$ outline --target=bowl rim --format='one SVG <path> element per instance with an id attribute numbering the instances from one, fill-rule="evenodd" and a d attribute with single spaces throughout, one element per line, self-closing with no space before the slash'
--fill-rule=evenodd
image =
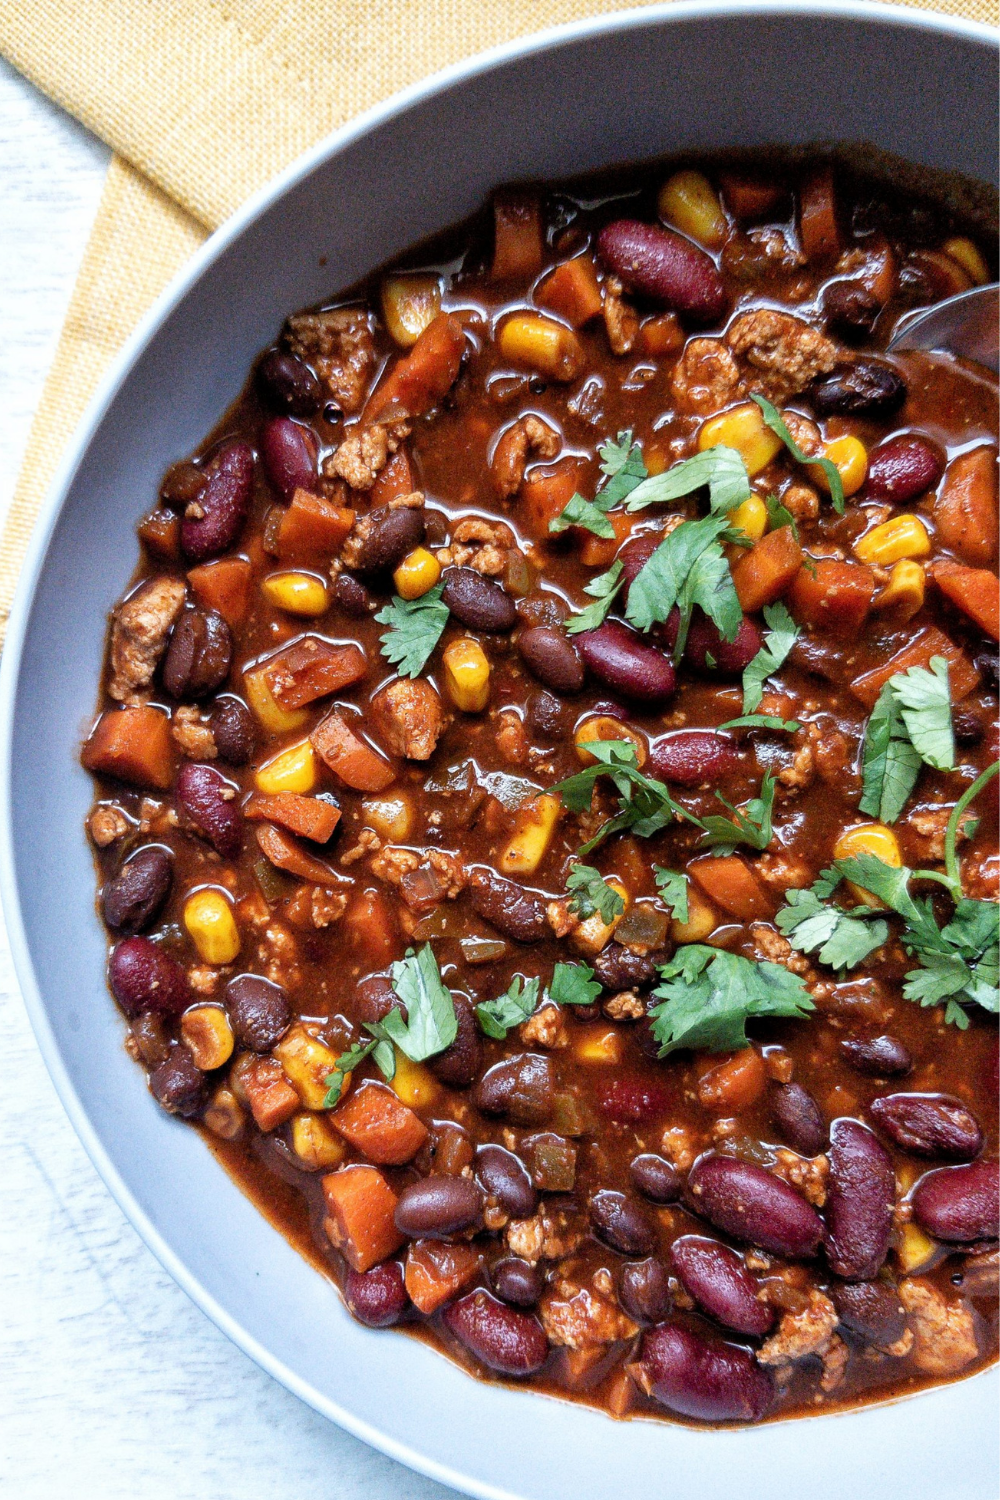
<path id="1" fill-rule="evenodd" d="M 328 133 L 251 195 L 199 248 L 147 310 L 102 377 L 64 451 L 36 518 L 12 603 L 0 663 L 0 896 L 16 978 L 37 1045 L 65 1112 L 89 1158 L 119 1208 L 164 1269 L 196 1305 L 242 1352 L 311 1408 L 372 1447 L 413 1470 L 456 1490 L 488 1500 L 521 1500 L 520 1496 L 439 1462 L 360 1417 L 313 1386 L 267 1349 L 221 1306 L 151 1222 L 102 1145 L 61 1056 L 32 962 L 16 879 L 11 809 L 14 708 L 20 681 L 22 655 L 34 597 L 52 535 L 88 446 L 123 382 L 171 313 L 202 275 L 261 214 L 320 165 L 376 127 L 406 113 L 410 108 L 516 58 L 536 55 L 609 33 L 696 19 L 791 15 L 842 21 L 850 19 L 969 40 L 1000 48 L 1000 29 L 951 14 L 870 0 L 667 0 L 661 3 L 583 18 L 536 31 L 473 54 L 412 83 Z M 857 1408 L 859 1412 L 935 1394 L 938 1386 Z M 970 1377 L 975 1382 L 997 1370 L 992 1365 Z M 825 1416 L 847 1418 L 857 1413 L 848 1408 Z M 730 1439 L 737 1439 L 747 1428 L 725 1429 Z"/>

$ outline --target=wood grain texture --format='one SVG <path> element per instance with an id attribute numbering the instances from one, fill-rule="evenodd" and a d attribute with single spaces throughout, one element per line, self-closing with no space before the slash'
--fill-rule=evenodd
<path id="1" fill-rule="evenodd" d="M 161 1269 L 111 1198 L 83 1151 L 53 1090 L 30 1030 L 0 925 L 0 1141 L 0 1494 L 27 1500 L 70 1494 L 78 1500 L 271 1500 L 302 1494 L 350 1500 L 443 1500 L 450 1492 L 386 1459 L 325 1421 L 270 1379 L 221 1335 Z M 0 62 L 0 324 L 4 335 L 0 377 L 0 519 L 7 510 L 16 470 L 98 198 L 108 157 L 107 149 Z"/>

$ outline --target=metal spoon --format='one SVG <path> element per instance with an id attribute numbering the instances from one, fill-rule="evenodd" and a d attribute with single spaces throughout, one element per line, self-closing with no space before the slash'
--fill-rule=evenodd
<path id="1" fill-rule="evenodd" d="M 918 350 L 942 351 L 977 363 L 1000 374 L 1000 359 L 1000 283 L 994 283 L 957 294 L 928 308 L 908 314 L 901 320 L 888 347 L 889 351 Z"/>

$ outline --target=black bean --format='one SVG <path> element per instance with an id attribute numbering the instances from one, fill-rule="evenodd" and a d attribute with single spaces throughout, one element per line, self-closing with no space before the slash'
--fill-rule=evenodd
<path id="1" fill-rule="evenodd" d="M 866 1076 L 885 1077 L 902 1075 L 909 1071 L 912 1065 L 912 1059 L 904 1044 L 895 1037 L 887 1034 L 870 1037 L 853 1037 L 843 1039 L 840 1043 L 840 1050 L 853 1068 Z"/>
<path id="2" fill-rule="evenodd" d="M 538 1193 L 533 1184 L 529 1171 L 519 1157 L 498 1144 L 486 1143 L 477 1148 L 474 1168 L 476 1177 L 488 1195 L 496 1200 L 501 1209 L 515 1219 L 525 1219 L 534 1215 L 538 1202 Z"/>
<path id="3" fill-rule="evenodd" d="M 500 584 L 468 567 L 451 567 L 444 572 L 442 599 L 458 621 L 472 629 L 489 632 L 502 632 L 510 630 L 516 622 L 517 615 L 513 599 Z"/>
<path id="4" fill-rule="evenodd" d="M 258 388 L 264 398 L 275 410 L 293 415 L 307 417 L 315 412 L 322 398 L 321 386 L 309 366 L 296 356 L 279 348 L 272 348 L 262 358 L 257 368 L 256 377 Z"/>
<path id="5" fill-rule="evenodd" d="M 545 690 L 538 690 L 531 693 L 526 703 L 526 723 L 532 734 L 540 739 L 555 741 L 561 738 L 566 732 L 569 726 L 569 712 L 567 706 L 553 694 Z"/>
<path id="6" fill-rule="evenodd" d="M 906 383 L 893 368 L 882 362 L 870 359 L 859 359 L 848 365 L 839 366 L 829 374 L 818 378 L 809 389 L 809 396 L 814 410 L 818 416 L 846 415 L 877 417 L 889 416 L 901 407 L 906 397 Z"/>
<path id="7" fill-rule="evenodd" d="M 775 1082 L 769 1086 L 768 1099 L 771 1116 L 784 1138 L 793 1149 L 805 1156 L 814 1156 L 823 1150 L 827 1140 L 827 1131 L 816 1101 L 803 1087 L 795 1083 L 780 1084 Z"/>
<path id="8" fill-rule="evenodd" d="M 228 625 L 216 611 L 193 608 L 185 611 L 175 625 L 163 666 L 163 683 L 168 693 L 175 699 L 207 697 L 224 682 L 229 673 L 232 657 L 232 638 Z"/>
<path id="9" fill-rule="evenodd" d="M 822 298 L 823 313 L 830 324 L 845 335 L 866 335 L 871 332 L 882 306 L 872 291 L 860 280 L 849 279 L 833 281 L 825 287 Z"/>
<path id="10" fill-rule="evenodd" d="M 378 1328 L 390 1326 L 398 1322 L 410 1304 L 405 1285 L 402 1265 L 397 1261 L 387 1261 L 364 1272 L 347 1269 L 344 1286 L 345 1300 L 352 1315 L 359 1321 L 368 1326 Z"/>
<path id="11" fill-rule="evenodd" d="M 622 1193 L 604 1189 L 594 1194 L 589 1205 L 590 1220 L 595 1232 L 604 1242 L 622 1253 L 632 1255 L 649 1255 L 657 1246 L 657 1234 L 645 1212 L 639 1205 Z"/>
<path id="12" fill-rule="evenodd" d="M 186 1118 L 197 1116 L 203 1110 L 206 1100 L 206 1087 L 205 1076 L 195 1065 L 187 1048 L 182 1045 L 175 1045 L 165 1060 L 152 1071 L 149 1078 L 150 1089 L 163 1108 Z"/>
<path id="13" fill-rule="evenodd" d="M 406 1186 L 398 1198 L 394 1216 L 397 1229 L 411 1238 L 444 1239 L 481 1225 L 484 1196 L 481 1188 L 473 1180 L 464 1177 L 433 1174 Z"/>
<path id="14" fill-rule="evenodd" d="M 342 571 L 333 579 L 332 590 L 335 602 L 345 613 L 355 618 L 362 618 L 373 612 L 375 605 L 375 600 L 365 585 L 347 571 Z"/>
<path id="15" fill-rule="evenodd" d="M 458 1030 L 455 1039 L 449 1047 L 430 1060 L 430 1067 L 438 1079 L 450 1087 L 460 1089 L 468 1087 L 476 1077 L 482 1065 L 483 1046 L 480 1031 L 471 1004 L 462 996 L 456 994 L 453 998 Z"/>
<path id="16" fill-rule="evenodd" d="M 407 1017 L 406 1007 L 394 990 L 388 978 L 380 974 L 368 976 L 358 984 L 355 999 L 355 1012 L 359 1022 L 373 1024 L 383 1020 L 394 1009 L 399 1010 L 405 1021 Z"/>
<path id="17" fill-rule="evenodd" d="M 485 1073 L 477 1086 L 476 1103 L 487 1114 L 504 1116 L 517 1125 L 534 1125 L 543 1123 L 549 1118 L 553 1105 L 555 1079 L 551 1058 L 530 1053 L 516 1055 L 496 1064 Z"/>
<path id="18" fill-rule="evenodd" d="M 211 713 L 209 724 L 220 759 L 231 765 L 239 766 L 247 763 L 253 755 L 256 744 L 256 726 L 252 715 L 241 699 L 226 695 L 218 700 Z"/>
<path id="19" fill-rule="evenodd" d="M 102 895 L 103 916 L 109 927 L 127 934 L 134 934 L 142 931 L 152 923 L 162 908 L 170 892 L 172 881 L 172 863 L 168 851 L 160 846 L 151 845 L 136 851 L 105 886 Z"/>
<path id="20" fill-rule="evenodd" d="M 256 1052 L 263 1053 L 270 1051 L 286 1032 L 292 1021 L 292 1010 L 286 991 L 279 985 L 261 976 L 253 974 L 242 974 L 231 979 L 226 987 L 225 1004 L 234 1033 L 240 1044 Z"/>
<path id="21" fill-rule="evenodd" d="M 653 1202 L 662 1204 L 674 1202 L 680 1195 L 682 1184 L 681 1175 L 673 1164 L 664 1158 L 652 1153 L 643 1153 L 632 1159 L 629 1169 L 630 1179 L 637 1190 Z"/>
<path id="22" fill-rule="evenodd" d="M 579 653 L 566 634 L 556 627 L 542 625 L 520 631 L 517 640 L 517 649 L 522 659 L 535 677 L 548 687 L 561 694 L 574 694 L 582 688 L 584 681 L 584 667 Z"/>
<path id="23" fill-rule="evenodd" d="M 657 963 L 665 961 L 663 953 L 639 954 L 612 940 L 592 961 L 595 976 L 604 988 L 612 992 L 618 992 L 648 986 L 655 977 Z"/>
<path id="24" fill-rule="evenodd" d="M 358 558 L 352 566 L 355 572 L 365 578 L 374 578 L 393 570 L 405 556 L 423 541 L 425 532 L 425 519 L 421 509 L 405 507 L 393 508 L 382 507 L 371 512 L 367 518 L 368 529 L 360 545 Z"/>
<path id="25" fill-rule="evenodd" d="M 496 1263 L 491 1270 L 491 1282 L 498 1297 L 504 1302 L 517 1307 L 530 1308 L 536 1306 L 541 1297 L 544 1285 L 542 1277 L 537 1268 L 519 1257 L 508 1257 Z"/>
<path id="26" fill-rule="evenodd" d="M 618 1292 L 619 1302 L 625 1312 L 638 1323 L 657 1323 L 668 1315 L 672 1307 L 672 1299 L 666 1267 L 659 1260 L 650 1257 L 643 1260 L 628 1262 L 622 1267 Z"/>

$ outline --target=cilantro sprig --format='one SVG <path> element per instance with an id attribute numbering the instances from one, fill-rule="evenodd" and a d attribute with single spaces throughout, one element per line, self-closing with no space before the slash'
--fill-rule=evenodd
<path id="1" fill-rule="evenodd" d="M 711 848 L 716 856 L 731 855 L 739 844 L 743 844 L 759 851 L 765 851 L 773 839 L 773 807 L 777 782 L 769 771 L 764 773 L 759 796 L 749 799 L 743 808 L 736 807 L 717 791 L 716 798 L 731 814 L 731 819 L 717 815 L 706 815 L 702 820 L 704 831 L 701 841 L 701 847 Z"/>
<path id="2" fill-rule="evenodd" d="M 767 628 L 762 646 L 743 671 L 743 715 L 750 715 L 756 710 L 763 698 L 764 683 L 779 670 L 786 660 L 799 637 L 800 629 L 783 603 L 778 602 L 765 606 L 763 612 Z"/>
<path id="3" fill-rule="evenodd" d="M 797 444 L 777 408 L 761 394 L 751 394 L 751 398 L 760 409 L 766 426 L 780 438 L 796 462 L 808 466 L 819 466 L 826 476 L 834 509 L 841 516 L 845 510 L 845 498 L 841 476 L 833 462 L 826 458 L 807 455 Z"/>
<path id="4" fill-rule="evenodd" d="M 806 889 L 789 889 L 786 893 L 786 905 L 776 914 L 776 926 L 798 952 L 815 955 L 820 962 L 842 972 L 856 967 L 888 940 L 888 924 L 882 919 L 867 921 L 823 901 L 814 886 Z"/>
<path id="5" fill-rule="evenodd" d="M 671 870 L 654 864 L 653 869 L 654 879 L 659 893 L 672 916 L 681 923 L 687 923 L 689 916 L 688 877 L 685 872 Z"/>
<path id="6" fill-rule="evenodd" d="M 609 923 L 625 911 L 625 903 L 619 892 L 609 885 L 597 869 L 587 865 L 582 864 L 574 866 L 567 878 L 566 887 L 571 894 L 568 904 L 569 910 L 583 921 L 597 913 L 604 923 Z"/>
<path id="7" fill-rule="evenodd" d="M 652 504 L 668 502 L 685 497 L 700 488 L 708 487 L 710 512 L 725 514 L 742 503 L 751 495 L 748 473 L 743 458 L 736 449 L 720 443 L 673 465 L 662 473 L 646 478 L 632 490 L 625 508 L 632 514 Z"/>
<path id="8" fill-rule="evenodd" d="M 540 978 L 515 975 L 506 991 L 498 997 L 476 1004 L 476 1014 L 483 1032 L 492 1039 L 503 1040 L 511 1029 L 529 1019 L 537 1007 L 541 985 Z M 559 1006 L 592 1004 L 601 991 L 601 985 L 594 981 L 594 972 L 587 964 L 558 962 L 554 966 L 550 982 L 544 992 L 544 1000 Z"/>
<path id="9" fill-rule="evenodd" d="M 802 980 L 784 967 L 767 962 L 758 962 L 705 945 L 691 944 L 682 946 L 672 960 L 659 968 L 660 982 L 652 992 L 656 1003 L 649 1011 L 653 1036 L 659 1045 L 660 1058 L 681 1047 L 713 1051 L 734 1050 L 747 1046 L 746 1021 L 756 1017 L 804 1017 L 815 1008 Z"/>
<path id="10" fill-rule="evenodd" d="M 695 607 L 700 607 L 718 628 L 725 641 L 734 641 L 744 617 L 721 541 L 738 541 L 743 534 L 732 530 L 725 515 L 712 514 L 697 520 L 685 521 L 667 535 L 640 570 L 631 584 L 625 613 L 628 621 L 643 632 L 656 623 L 665 622 L 676 605 L 681 616 L 673 654 L 676 663 L 682 656 Z"/>
<path id="11" fill-rule="evenodd" d="M 587 606 L 568 620 L 565 627 L 568 634 L 573 634 L 593 630 L 604 622 L 623 584 L 623 563 L 617 559 L 608 570 L 584 585 L 584 592 L 595 599 L 595 603 Z"/>
<path id="12" fill-rule="evenodd" d="M 954 769 L 955 753 L 951 711 L 948 664 L 943 657 L 933 657 L 928 668 L 918 666 L 892 676 L 883 686 L 866 727 L 863 755 L 863 786 L 860 810 L 887 823 L 896 822 L 916 784 L 922 763 L 944 771 Z"/>
<path id="13" fill-rule="evenodd" d="M 701 821 L 675 801 L 665 784 L 643 774 L 638 768 L 635 747 L 625 740 L 588 741 L 588 751 L 594 758 L 594 763 L 551 788 L 569 811 L 580 813 L 590 809 L 595 782 L 602 776 L 607 776 L 619 794 L 620 808 L 578 851 L 579 857 L 585 857 L 613 834 L 629 829 L 639 837 L 650 837 L 680 818 L 702 828 Z"/>
<path id="14" fill-rule="evenodd" d="M 381 652 L 397 669 L 401 676 L 415 678 L 423 670 L 440 639 L 449 618 L 449 608 L 442 600 L 443 583 L 439 583 L 418 599 L 405 600 L 396 594 L 391 602 L 375 615 L 376 622 L 390 627 L 381 637 Z"/>
<path id="15" fill-rule="evenodd" d="M 614 527 L 607 518 L 607 512 L 614 508 L 645 480 L 647 471 L 640 444 L 634 441 L 632 430 L 619 432 L 617 440 L 607 439 L 598 449 L 602 461 L 599 467 L 606 478 L 591 501 L 576 492 L 559 515 L 549 525 L 550 534 L 558 534 L 575 525 L 607 540 L 615 536 Z"/>

